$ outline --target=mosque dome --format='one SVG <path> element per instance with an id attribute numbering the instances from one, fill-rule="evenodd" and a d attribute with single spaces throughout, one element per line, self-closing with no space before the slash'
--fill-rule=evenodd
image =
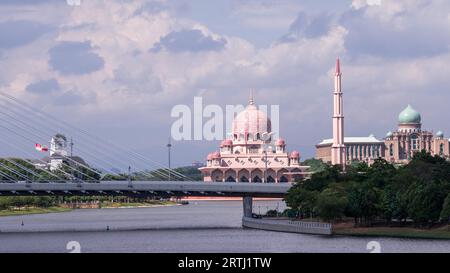
<path id="1" fill-rule="evenodd" d="M 221 156 L 219 152 L 215 151 L 217 152 L 212 153 L 212 159 L 220 159 Z"/>
<path id="2" fill-rule="evenodd" d="M 436 137 L 441 138 L 445 137 L 444 136 L 443 132 L 442 131 L 438 131 L 436 134 Z"/>
<path id="3" fill-rule="evenodd" d="M 207 160 L 212 160 L 213 158 L 213 153 L 209 153 L 207 157 Z"/>
<path id="4" fill-rule="evenodd" d="M 234 145 L 233 144 L 232 140 L 228 139 L 224 140 L 221 142 L 221 147 L 230 146 Z"/>
<path id="5" fill-rule="evenodd" d="M 421 123 L 421 116 L 419 112 L 418 112 L 409 105 L 399 114 L 398 119 L 400 124 L 404 124 L 417 123 L 415 124 Z"/>
<path id="6" fill-rule="evenodd" d="M 394 134 L 390 131 L 386 134 L 386 138 L 391 138 L 393 135 Z"/>
<path id="7" fill-rule="evenodd" d="M 293 158 L 297 158 L 297 160 L 300 156 L 300 153 L 297 151 L 293 151 L 292 153 L 291 151 L 290 157 Z"/>
<path id="8" fill-rule="evenodd" d="M 245 109 L 245 110 L 239 113 L 233 121 L 232 126 L 232 133 L 239 135 L 237 136 L 251 134 L 249 135 L 256 136 L 258 133 L 261 137 L 262 133 L 271 132 L 271 121 L 263 111 L 257 109 L 257 108 L 254 104 L 253 99 L 250 99 L 249 105 Z"/>
<path id="9" fill-rule="evenodd" d="M 285 140 L 281 138 L 279 138 L 276 142 L 276 146 L 284 146 L 285 144 Z"/>

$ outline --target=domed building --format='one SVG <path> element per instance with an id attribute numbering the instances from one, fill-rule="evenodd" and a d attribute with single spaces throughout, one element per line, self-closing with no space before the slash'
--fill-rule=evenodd
<path id="1" fill-rule="evenodd" d="M 220 150 L 210 153 L 207 157 L 207 161 L 206 166 L 198 169 L 204 174 L 204 181 L 227 182 L 272 183 L 293 182 L 307 177 L 310 173 L 307 171 L 309 167 L 300 165 L 300 153 L 296 151 L 288 152 L 286 148 L 286 141 L 280 138 L 276 140 L 272 139 L 271 122 L 265 113 L 257 108 L 254 104 L 253 98 L 251 98 L 247 107 L 235 117 L 232 123 L 232 131 L 229 138 L 222 141 L 220 146 Z"/>
<path id="2" fill-rule="evenodd" d="M 422 130 L 422 119 L 421 114 L 410 105 L 398 114 L 398 128 L 394 132 L 390 131 L 386 134 L 385 138 L 380 140 L 371 135 L 368 137 L 345 137 L 344 142 L 346 149 L 346 163 L 349 164 L 353 161 L 364 161 L 370 164 L 376 159 L 381 157 L 393 163 L 407 163 L 412 157 L 415 152 L 425 150 L 433 155 L 439 155 L 446 158 L 450 158 L 449 138 L 444 138 L 444 134 L 441 130 L 434 134 L 430 131 Z M 326 139 L 316 145 L 316 158 L 321 159 L 325 162 L 331 162 L 331 147 L 332 139 Z"/>
<path id="3" fill-rule="evenodd" d="M 333 138 L 325 139 L 316 145 L 316 158 L 333 165 L 340 165 L 345 172 L 345 166 L 350 164 L 355 161 L 362 161 L 367 162 L 370 166 L 377 158 L 383 158 L 393 163 L 407 163 L 415 153 L 424 150 L 434 155 L 438 155 L 450 160 L 449 138 L 444 138 L 444 133 L 440 130 L 434 135 L 431 131 L 422 130 L 422 119 L 420 113 L 409 104 L 398 116 L 398 129 L 394 132 L 389 131 L 384 139 L 378 139 L 372 134 L 367 137 L 344 137 L 344 112 L 343 93 L 341 87 L 341 74 L 339 57 L 336 61 L 336 68 L 334 78 L 335 88 L 333 92 L 333 113 L 332 120 Z"/>
<path id="4" fill-rule="evenodd" d="M 422 130 L 421 116 L 419 112 L 414 109 L 410 104 L 398 115 L 398 129 L 394 132 L 388 132 L 384 140 L 386 152 L 385 153 L 385 159 L 392 162 L 401 163 L 406 163 L 411 159 L 414 153 L 423 150 L 429 152 L 434 155 L 439 155 L 448 158 L 450 153 L 449 148 L 449 139 L 444 138 L 443 132 L 439 131 L 434 135 L 431 131 Z"/>

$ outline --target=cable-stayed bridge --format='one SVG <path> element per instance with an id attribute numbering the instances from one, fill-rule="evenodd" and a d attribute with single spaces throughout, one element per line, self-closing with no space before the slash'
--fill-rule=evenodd
<path id="1" fill-rule="evenodd" d="M 101 195 L 143 196 L 239 196 L 244 198 L 244 216 L 251 215 L 252 197 L 283 197 L 291 186 L 290 182 L 278 184 L 272 183 L 208 182 L 192 182 L 190 178 L 183 174 L 168 168 L 145 155 L 129 150 L 106 139 L 101 138 L 70 124 L 63 120 L 42 111 L 8 94 L 0 92 L 0 144 L 28 157 L 23 159 L 7 158 L 0 158 L 0 196 L 51 196 L 55 195 L 72 196 Z M 75 157 L 71 149 L 70 154 L 62 153 L 57 154 L 57 168 L 53 168 L 45 159 L 36 159 L 36 153 L 30 151 L 30 147 L 39 147 L 39 151 L 49 151 L 46 147 L 38 143 L 46 143 L 49 137 L 55 134 L 55 130 L 77 140 Z M 86 158 L 95 162 L 95 168 L 81 158 Z M 124 173 L 118 170 L 127 168 L 129 173 Z"/>

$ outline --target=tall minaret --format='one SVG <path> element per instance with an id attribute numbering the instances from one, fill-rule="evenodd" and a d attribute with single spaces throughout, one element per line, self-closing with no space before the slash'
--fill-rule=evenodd
<path id="1" fill-rule="evenodd" d="M 346 157 L 346 153 L 344 141 L 344 126 L 343 103 L 343 94 L 341 88 L 341 79 L 340 62 L 339 57 L 336 61 L 335 81 L 334 98 L 333 126 L 333 142 L 331 152 L 331 160 L 333 165 L 341 165 L 343 170 L 345 171 Z"/>

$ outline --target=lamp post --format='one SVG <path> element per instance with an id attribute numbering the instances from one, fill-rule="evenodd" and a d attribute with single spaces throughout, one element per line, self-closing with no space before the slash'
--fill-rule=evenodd
<path id="1" fill-rule="evenodd" d="M 172 180 L 171 179 L 171 148 L 172 146 L 170 137 L 169 136 L 168 145 L 167 143 L 168 153 L 168 181 Z"/>
<path id="2" fill-rule="evenodd" d="M 262 135 L 262 139 L 264 143 L 263 146 L 263 150 L 265 158 L 265 166 L 264 179 L 264 183 L 267 183 L 268 162 L 268 160 L 267 150 L 271 147 L 270 144 L 270 140 L 271 136 L 274 133 L 270 132 L 264 132 Z M 266 142 L 268 142 L 269 140 L 269 143 Z"/>

